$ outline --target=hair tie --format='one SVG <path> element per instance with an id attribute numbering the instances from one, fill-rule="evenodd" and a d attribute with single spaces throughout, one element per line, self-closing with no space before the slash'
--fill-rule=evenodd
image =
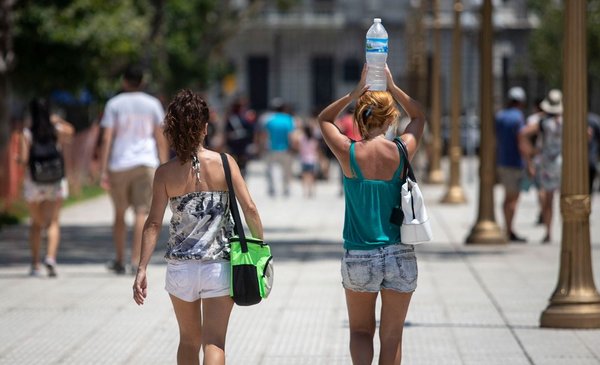
<path id="1" fill-rule="evenodd" d="M 372 107 L 370 104 L 365 111 L 364 114 L 364 118 L 368 118 L 372 113 Z"/>

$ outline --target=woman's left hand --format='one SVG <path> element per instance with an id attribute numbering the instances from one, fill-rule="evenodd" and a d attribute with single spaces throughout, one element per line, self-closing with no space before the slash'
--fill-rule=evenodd
<path id="1" fill-rule="evenodd" d="M 366 92 L 369 88 L 369 85 L 366 85 L 366 80 L 368 65 L 365 63 L 362 70 L 361 75 L 361 77 L 359 82 L 356 86 L 354 90 L 350 93 L 350 96 L 353 100 L 356 99 Z"/>
<path id="2" fill-rule="evenodd" d="M 133 298 L 135 302 L 139 305 L 143 305 L 145 299 L 147 295 L 147 284 L 146 273 L 145 269 L 139 268 L 137 272 L 133 287 Z"/>

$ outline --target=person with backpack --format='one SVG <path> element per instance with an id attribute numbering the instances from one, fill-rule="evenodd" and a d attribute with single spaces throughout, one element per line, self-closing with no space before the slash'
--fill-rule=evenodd
<path id="1" fill-rule="evenodd" d="M 562 134 L 563 120 L 562 116 L 563 108 L 561 91 L 553 88 L 541 103 L 540 106 L 545 115 L 538 123 L 525 126 L 519 133 L 519 142 L 522 155 L 526 162 L 528 173 L 539 182 L 539 188 L 542 193 L 542 212 L 543 222 L 546 228 L 546 233 L 541 243 L 551 243 L 551 226 L 553 215 L 553 204 L 555 192 L 560 188 L 562 165 Z M 541 144 L 538 164 L 534 164 L 535 149 L 531 142 L 531 137 L 538 134 L 541 138 Z"/>
<path id="2" fill-rule="evenodd" d="M 68 195 L 68 187 L 65 175 L 65 168 L 62 147 L 69 142 L 74 132 L 73 126 L 59 117 L 50 114 L 48 102 L 44 99 L 34 99 L 30 104 L 31 126 L 23 131 L 19 162 L 26 166 L 24 184 L 24 198 L 27 203 L 30 216 L 30 222 L 29 241 L 31 253 L 31 262 L 30 275 L 36 277 L 41 276 L 41 269 L 40 250 L 43 230 L 46 230 L 47 242 L 46 256 L 43 262 L 49 277 L 57 277 L 56 261 L 60 238 L 59 212 L 63 201 Z"/>

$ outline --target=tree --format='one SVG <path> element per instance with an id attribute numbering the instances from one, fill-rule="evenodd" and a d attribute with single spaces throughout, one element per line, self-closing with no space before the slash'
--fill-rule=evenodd
<path id="1" fill-rule="evenodd" d="M 544 77 L 551 87 L 560 87 L 562 82 L 562 71 L 563 15 L 562 1 L 529 0 L 529 8 L 540 17 L 540 27 L 533 31 L 530 40 L 531 59 L 536 70 Z M 588 20 L 587 25 L 588 41 L 588 73 L 595 78 L 600 78 L 600 0 L 588 0 Z"/>
<path id="2" fill-rule="evenodd" d="M 9 74 L 14 64 L 13 37 L 13 31 L 12 10 L 15 0 L 0 0 L 0 152 L 3 151 L 8 140 L 10 131 L 9 120 L 10 115 L 9 113 L 10 107 L 9 103 L 10 97 L 9 78 Z"/>
<path id="3" fill-rule="evenodd" d="M 145 0 L 32 0 L 19 2 L 15 9 L 16 17 L 15 52 L 18 57 L 13 79 L 15 88 L 24 96 L 45 95 L 56 88 L 76 92 L 84 88 L 90 89 L 95 95 L 106 95 L 114 90 L 116 78 L 124 65 L 139 58 L 149 31 L 149 20 L 152 9 Z"/>
<path id="4" fill-rule="evenodd" d="M 240 7 L 227 0 L 152 0 L 155 9 L 150 41 L 152 52 L 154 62 L 150 62 L 153 66 L 157 87 L 163 92 L 169 94 L 183 87 L 188 87 L 204 89 L 212 82 L 221 78 L 226 70 L 226 61 L 222 59 L 222 47 L 240 29 L 240 25 L 251 17 L 264 7 L 266 1 L 253 1 L 248 7 Z M 289 6 L 289 0 L 285 4 L 280 0 L 278 6 Z"/>

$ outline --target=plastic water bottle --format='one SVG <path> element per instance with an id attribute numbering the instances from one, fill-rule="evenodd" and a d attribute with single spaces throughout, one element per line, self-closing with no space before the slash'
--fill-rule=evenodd
<path id="1" fill-rule="evenodd" d="M 366 81 L 366 84 L 370 86 L 369 90 L 383 91 L 387 90 L 387 82 L 385 72 L 385 67 L 388 51 L 388 35 L 379 18 L 375 18 L 373 24 L 369 29 L 366 35 L 366 45 L 365 50 L 368 69 Z"/>

